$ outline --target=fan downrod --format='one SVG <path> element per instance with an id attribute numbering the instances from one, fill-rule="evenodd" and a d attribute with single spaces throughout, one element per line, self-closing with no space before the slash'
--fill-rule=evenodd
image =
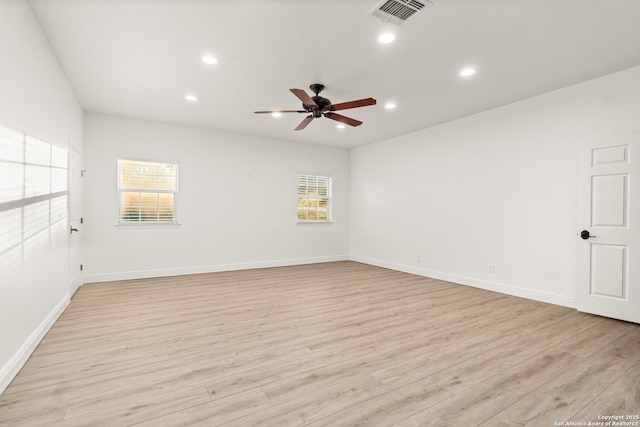
<path id="1" fill-rule="evenodd" d="M 309 86 L 311 90 L 316 95 L 311 97 L 314 102 L 315 102 L 316 106 L 310 107 L 303 104 L 303 106 L 307 111 L 312 113 L 314 118 L 320 118 L 327 107 L 331 105 L 331 101 L 329 99 L 319 96 L 319 93 L 326 87 L 322 84 L 316 83 Z"/>
<path id="2" fill-rule="evenodd" d="M 322 84 L 314 83 L 316 84 L 312 84 L 309 86 L 312 92 L 314 92 L 316 96 L 326 87 Z"/>

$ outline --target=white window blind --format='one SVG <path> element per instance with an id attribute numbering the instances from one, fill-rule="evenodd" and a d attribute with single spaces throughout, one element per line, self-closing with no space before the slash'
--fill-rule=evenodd
<path id="1" fill-rule="evenodd" d="M 46 247 L 56 235 L 64 236 L 66 232 L 68 214 L 67 189 L 67 149 L 59 147 L 4 126 L 0 126 L 0 271 L 8 271 L 20 267 L 24 261 L 40 249 Z"/>
<path id="2" fill-rule="evenodd" d="M 177 224 L 178 163 L 118 159 L 118 181 L 119 197 L 118 224 Z"/>
<path id="3" fill-rule="evenodd" d="M 332 178 L 327 176 L 299 174 L 297 180 L 298 195 L 297 212 L 298 222 L 331 222 L 331 216 Z"/>

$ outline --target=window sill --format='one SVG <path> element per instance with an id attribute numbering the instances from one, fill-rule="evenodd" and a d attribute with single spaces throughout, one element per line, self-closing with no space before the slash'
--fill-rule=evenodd
<path id="1" fill-rule="evenodd" d="M 296 225 L 301 226 L 330 226 L 334 224 L 334 222 L 330 221 L 300 221 L 296 223 Z"/>
<path id="2" fill-rule="evenodd" d="M 168 229 L 179 228 L 183 224 L 177 223 L 170 223 L 166 224 L 160 223 L 118 223 L 113 226 L 118 229 Z"/>

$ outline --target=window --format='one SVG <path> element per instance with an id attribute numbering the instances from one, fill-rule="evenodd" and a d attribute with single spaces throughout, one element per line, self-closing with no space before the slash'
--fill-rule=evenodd
<path id="1" fill-rule="evenodd" d="M 118 224 L 178 224 L 177 217 L 177 185 L 178 163 L 171 163 L 118 159 L 118 166 L 119 211 L 118 218 Z"/>
<path id="2" fill-rule="evenodd" d="M 327 176 L 307 175 L 298 174 L 297 183 L 298 192 L 297 214 L 298 222 L 331 222 L 331 177 Z"/>
<path id="3" fill-rule="evenodd" d="M 35 138 L 4 126 L 0 126 L 0 271 L 5 273 L 19 268 L 37 252 L 51 244 L 56 238 L 66 236 L 67 229 L 67 149 Z"/>

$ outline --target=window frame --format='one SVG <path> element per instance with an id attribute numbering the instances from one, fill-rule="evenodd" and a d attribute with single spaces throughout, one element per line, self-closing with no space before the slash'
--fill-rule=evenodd
<path id="1" fill-rule="evenodd" d="M 333 212 L 333 176 L 327 173 L 309 172 L 298 172 L 296 176 L 296 193 L 297 199 L 296 208 L 296 224 L 301 225 L 330 225 L 334 223 Z M 314 177 L 327 179 L 328 183 L 327 188 L 327 197 L 304 197 L 307 199 L 326 200 L 326 205 L 327 219 L 310 219 L 304 220 L 299 218 L 300 206 L 300 200 L 301 196 L 298 190 L 300 177 Z"/>
<path id="2" fill-rule="evenodd" d="M 175 160 L 164 160 L 144 158 L 132 157 L 118 157 L 117 162 L 117 190 L 116 221 L 115 226 L 118 228 L 174 228 L 180 226 L 179 217 L 178 201 L 179 191 L 179 178 L 180 162 Z M 173 221 L 145 221 L 141 220 L 135 221 L 122 221 L 122 192 L 135 192 L 157 194 L 173 194 Z M 121 179 L 122 173 L 122 161 L 141 162 L 160 165 L 172 165 L 175 169 L 175 181 L 174 190 L 152 190 L 141 188 L 122 188 L 122 183 Z"/>

